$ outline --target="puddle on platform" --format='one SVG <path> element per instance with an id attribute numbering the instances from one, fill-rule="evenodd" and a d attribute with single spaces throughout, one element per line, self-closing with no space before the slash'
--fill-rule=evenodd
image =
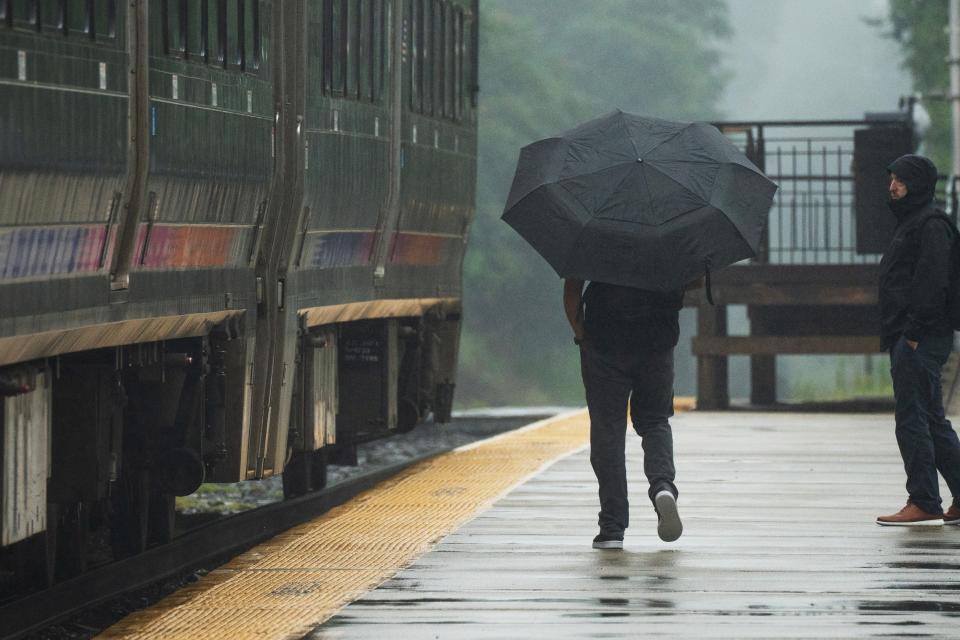
<path id="1" fill-rule="evenodd" d="M 899 547 L 907 549 L 936 550 L 960 550 L 960 541 L 934 540 L 905 540 L 898 543 Z"/>
<path id="2" fill-rule="evenodd" d="M 630 600 L 621 598 L 599 598 L 597 601 L 600 605 L 614 607 L 624 607 L 630 605 Z"/>
<path id="3" fill-rule="evenodd" d="M 938 584 L 934 583 L 896 584 L 887 585 L 881 588 L 887 590 L 907 590 L 930 591 L 951 591 L 960 590 L 960 582 L 948 583 Z"/>
<path id="4" fill-rule="evenodd" d="M 960 570 L 960 564 L 954 563 L 933 562 L 911 561 L 905 561 L 901 562 L 897 562 L 883 563 L 882 566 L 893 569 L 911 569 L 922 570 L 945 571 L 956 571 Z"/>
<path id="5" fill-rule="evenodd" d="M 914 600 L 899 600 L 895 601 L 860 601 L 857 606 L 860 611 L 905 613 L 928 612 L 954 614 L 960 614 L 960 602 L 954 601 Z"/>
<path id="6" fill-rule="evenodd" d="M 425 604 L 440 603 L 453 603 L 466 602 L 461 598 L 418 598 L 409 600 L 389 599 L 362 599 L 354 601 L 350 606 L 364 606 L 375 607 L 379 606 L 390 607 L 411 607 Z"/>

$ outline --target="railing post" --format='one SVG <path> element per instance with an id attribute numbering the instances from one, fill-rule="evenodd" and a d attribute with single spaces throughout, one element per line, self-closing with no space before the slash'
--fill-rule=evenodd
<path id="1" fill-rule="evenodd" d="M 753 155 L 750 159 L 760 170 L 766 173 L 766 161 L 764 127 L 758 124 L 755 147 L 753 149 Z M 761 238 L 756 257 L 752 261 L 757 264 L 765 264 L 769 263 L 769 239 L 770 227 L 768 223 Z"/>
<path id="2" fill-rule="evenodd" d="M 729 407 L 728 356 L 697 356 L 697 410 L 721 410 Z M 726 336 L 727 328 L 726 305 L 711 305 L 704 301 L 697 308 L 698 329 L 696 335 L 704 337 Z"/>
<path id="3" fill-rule="evenodd" d="M 750 357 L 751 385 L 750 404 L 755 405 L 768 405 L 773 404 L 777 401 L 776 382 L 776 355 L 754 355 Z M 769 321 L 764 322 L 764 314 L 755 312 L 763 308 L 753 306 L 748 308 L 748 316 L 750 323 L 750 336 L 766 336 L 778 333 L 775 327 L 768 326 Z"/>

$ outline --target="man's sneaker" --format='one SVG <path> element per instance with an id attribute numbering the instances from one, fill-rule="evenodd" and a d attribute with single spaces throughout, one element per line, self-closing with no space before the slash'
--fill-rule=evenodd
<path id="1" fill-rule="evenodd" d="M 890 526 L 933 526 L 945 524 L 943 515 L 927 513 L 913 503 L 908 501 L 906 505 L 898 512 L 894 514 L 885 516 L 881 516 L 876 519 L 877 525 Z"/>
<path id="2" fill-rule="evenodd" d="M 592 546 L 595 549 L 614 549 L 618 550 L 623 548 L 623 536 L 612 536 L 601 533 L 596 536 L 593 541 Z"/>
<path id="3" fill-rule="evenodd" d="M 655 495 L 654 500 L 655 508 L 659 518 L 658 527 L 657 531 L 660 539 L 667 542 L 671 542 L 677 540 L 682 534 L 683 527 L 678 513 L 676 499 L 672 492 L 668 490 L 662 490 Z"/>
<path id="4" fill-rule="evenodd" d="M 954 498 L 954 499 L 949 509 L 943 514 L 943 521 L 945 525 L 960 525 L 960 498 Z"/>

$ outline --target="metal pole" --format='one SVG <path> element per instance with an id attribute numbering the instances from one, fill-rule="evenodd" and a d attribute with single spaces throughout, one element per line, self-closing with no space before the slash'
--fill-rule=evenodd
<path id="1" fill-rule="evenodd" d="M 952 125 L 952 167 L 951 176 L 960 176 L 960 0 L 949 0 L 949 56 L 948 61 L 950 69 L 950 94 Z"/>

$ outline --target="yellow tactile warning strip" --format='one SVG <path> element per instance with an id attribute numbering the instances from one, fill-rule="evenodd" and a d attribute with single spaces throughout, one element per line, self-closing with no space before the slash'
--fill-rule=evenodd
<path id="1" fill-rule="evenodd" d="M 424 461 L 315 520 L 295 528 L 251 550 L 151 608 L 131 615 L 101 634 L 102 638 L 212 639 L 279 639 L 301 637 L 357 598 L 384 582 L 515 486 L 548 465 L 586 446 L 590 437 L 586 411 L 579 411 L 533 424 Z M 678 399 L 677 408 L 689 408 L 689 401 Z"/>

